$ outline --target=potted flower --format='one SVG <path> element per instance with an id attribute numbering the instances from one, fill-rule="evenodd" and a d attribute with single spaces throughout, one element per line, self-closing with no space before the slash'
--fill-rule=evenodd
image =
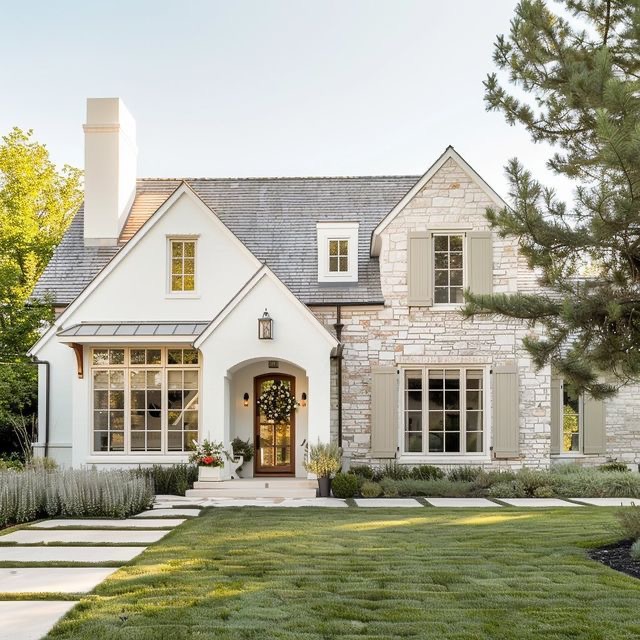
<path id="1" fill-rule="evenodd" d="M 318 480 L 319 492 L 319 497 L 329 497 L 331 488 L 331 478 L 341 468 L 341 460 L 342 450 L 334 443 L 327 444 L 318 442 L 318 444 L 309 446 L 308 455 L 304 465 L 307 471 L 316 475 Z"/>
<path id="2" fill-rule="evenodd" d="M 210 441 L 206 439 L 201 444 L 193 440 L 194 450 L 189 457 L 190 461 L 198 465 L 199 475 L 199 481 L 218 481 L 222 480 L 221 471 L 224 465 L 224 457 L 223 444 Z"/>

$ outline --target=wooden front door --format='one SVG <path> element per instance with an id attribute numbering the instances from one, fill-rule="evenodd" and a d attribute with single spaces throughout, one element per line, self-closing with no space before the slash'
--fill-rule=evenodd
<path id="1" fill-rule="evenodd" d="M 254 471 L 256 475 L 295 475 L 295 411 L 292 411 L 287 421 L 283 422 L 276 422 L 267 419 L 257 403 L 260 396 L 276 382 L 280 382 L 288 388 L 291 394 L 295 397 L 295 380 L 294 376 L 267 374 L 254 378 L 254 417 L 255 466 Z"/>

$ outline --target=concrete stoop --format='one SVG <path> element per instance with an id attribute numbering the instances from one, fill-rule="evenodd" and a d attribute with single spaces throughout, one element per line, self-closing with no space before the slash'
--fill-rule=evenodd
<path id="1" fill-rule="evenodd" d="M 316 498 L 317 482 L 313 480 L 290 478 L 251 478 L 249 479 L 237 479 L 214 482 L 210 481 L 199 481 L 194 483 L 194 488 L 186 491 L 186 497 L 195 498 L 243 498 L 247 499 L 256 498 Z"/>

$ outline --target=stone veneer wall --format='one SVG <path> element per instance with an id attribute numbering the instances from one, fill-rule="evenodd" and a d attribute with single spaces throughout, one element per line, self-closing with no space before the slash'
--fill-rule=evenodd
<path id="1" fill-rule="evenodd" d="M 488 195 L 451 158 L 383 232 L 380 259 L 382 288 L 385 301 L 384 307 L 347 307 L 342 310 L 344 352 L 343 375 L 343 447 L 353 462 L 381 462 L 370 458 L 370 368 L 375 365 L 474 364 L 493 366 L 503 361 L 516 359 L 518 363 L 520 391 L 520 459 L 483 462 L 490 468 L 549 467 L 550 461 L 550 368 L 536 372 L 529 356 L 520 345 L 528 330 L 521 322 L 486 317 L 464 320 L 457 311 L 407 307 L 407 235 L 409 231 L 440 230 L 489 230 L 484 210 L 493 204 Z M 627 461 L 639 461 L 640 439 L 640 404 L 631 390 L 624 392 L 607 406 L 608 424 L 608 455 Z M 537 285 L 517 251 L 516 242 L 495 237 L 494 242 L 494 292 L 526 291 Z M 312 309 L 318 318 L 333 331 L 336 308 L 319 307 Z M 337 393 L 332 395 L 332 434 L 337 432 Z M 590 456 L 580 460 L 584 464 L 598 464 L 607 458 Z M 490 393 L 487 393 L 488 425 L 491 433 Z M 428 460 L 437 463 L 437 454 Z"/>

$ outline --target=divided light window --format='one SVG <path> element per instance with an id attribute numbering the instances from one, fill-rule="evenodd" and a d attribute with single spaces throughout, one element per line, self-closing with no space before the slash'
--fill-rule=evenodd
<path id="1" fill-rule="evenodd" d="M 191 450 L 192 440 L 197 440 L 199 419 L 199 355 L 197 350 L 178 348 L 97 348 L 92 350 L 93 452 L 130 454 L 146 453 L 185 452 Z"/>
<path id="2" fill-rule="evenodd" d="M 329 239 L 329 272 L 334 273 L 348 273 L 349 269 L 348 250 L 349 241 L 346 239 Z"/>
<path id="3" fill-rule="evenodd" d="M 403 379 L 404 453 L 439 454 L 449 454 L 480 453 L 484 452 L 484 370 L 470 368 L 456 369 L 434 368 L 423 368 L 412 370 L 405 370 Z"/>
<path id="4" fill-rule="evenodd" d="M 191 292 L 195 291 L 195 264 L 196 244 L 196 240 L 172 239 L 170 243 L 170 292 Z"/>
<path id="5" fill-rule="evenodd" d="M 582 414 L 582 406 L 581 397 L 570 390 L 569 385 L 565 383 L 563 387 L 562 429 L 562 452 L 566 453 L 573 452 L 580 452 L 581 448 L 580 438 L 581 434 Z"/>
<path id="6" fill-rule="evenodd" d="M 464 236 L 460 234 L 437 234 L 433 236 L 434 276 L 434 304 L 458 304 L 464 302 L 463 291 L 464 287 L 463 268 L 463 258 Z"/>

